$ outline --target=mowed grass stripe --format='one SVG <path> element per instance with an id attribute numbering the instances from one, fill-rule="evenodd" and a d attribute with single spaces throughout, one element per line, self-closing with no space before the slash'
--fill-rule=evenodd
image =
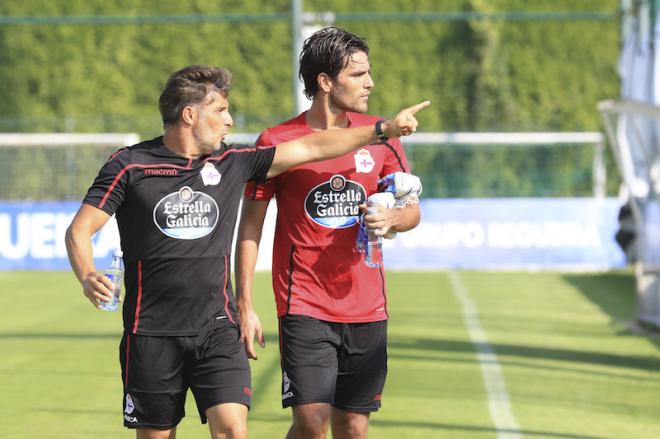
<path id="1" fill-rule="evenodd" d="M 634 280 L 629 272 L 601 274 L 459 272 L 479 313 L 480 322 L 501 367 L 512 407 L 524 437 L 579 438 L 660 437 L 660 420 L 656 411 L 660 397 L 660 360 L 658 339 L 636 335 L 627 330 L 624 322 L 634 314 Z M 71 272 L 0 272 L 0 314 L 0 422 L 3 438 L 131 438 L 135 435 L 122 427 L 118 345 L 121 334 L 120 314 L 95 311 L 84 298 Z M 476 352 L 464 325 L 460 306 L 453 294 L 447 272 L 388 272 L 389 296 L 389 374 L 381 411 L 372 416 L 371 438 L 496 438 L 498 432 L 491 419 Z M 258 348 L 259 360 L 252 363 L 256 404 L 248 417 L 252 438 L 283 438 L 290 424 L 290 411 L 281 409 L 277 328 L 269 273 L 260 273 L 256 278 L 254 300 L 267 335 L 267 349 Z M 178 438 L 208 437 L 207 427 L 199 424 L 193 398 L 188 398 L 186 419 L 180 424 Z"/>
<path id="2" fill-rule="evenodd" d="M 634 317 L 635 299 L 634 279 L 629 271 L 595 274 L 463 272 L 461 276 L 480 312 L 480 319 L 502 367 L 513 409 L 525 436 L 581 438 L 643 438 L 660 437 L 660 419 L 657 415 L 657 402 L 660 397 L 660 358 L 657 338 L 633 334 L 626 325 Z"/>

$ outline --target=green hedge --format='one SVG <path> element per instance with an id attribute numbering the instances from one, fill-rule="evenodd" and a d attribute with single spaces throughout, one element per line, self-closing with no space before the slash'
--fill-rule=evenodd
<path id="1" fill-rule="evenodd" d="M 263 22 L 135 24 L 21 24 L 0 26 L 0 131 L 131 131 L 148 138 L 162 131 L 156 103 L 168 74 L 182 66 L 195 63 L 223 65 L 233 71 L 235 79 L 230 101 L 237 131 L 258 131 L 293 115 L 291 83 L 290 25 L 285 19 Z M 370 101 L 370 113 L 389 115 L 404 105 L 431 98 L 433 107 L 419 115 L 423 131 L 599 131 L 602 123 L 594 105 L 600 100 L 617 96 L 619 83 L 615 68 L 619 49 L 619 21 L 612 20 L 538 21 L 469 20 L 465 21 L 339 21 L 335 23 L 367 38 L 371 48 L 371 62 L 376 86 Z M 0 17 L 43 16 L 122 16 L 188 14 L 288 14 L 289 1 L 145 0 L 68 0 L 64 2 L 6 0 L 0 3 Z M 534 0 L 416 0 L 306 0 L 305 11 L 366 12 L 505 12 L 617 12 L 618 0 Z M 503 153 L 485 158 L 478 153 L 467 155 L 442 149 L 413 166 L 431 173 L 443 173 L 451 161 L 470 160 L 468 180 L 494 170 L 520 169 L 528 158 L 516 164 L 517 156 Z M 518 195 L 526 183 L 511 182 L 504 190 Z M 453 193 L 450 182 L 436 193 Z M 614 177 L 609 184 L 611 190 L 617 185 Z M 436 175 L 427 179 L 441 182 Z"/>

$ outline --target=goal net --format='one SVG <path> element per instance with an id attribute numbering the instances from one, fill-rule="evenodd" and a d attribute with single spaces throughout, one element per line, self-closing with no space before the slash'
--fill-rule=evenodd
<path id="1" fill-rule="evenodd" d="M 137 143 L 141 140 L 137 134 L 123 133 L 95 133 L 87 134 L 65 133 L 0 133 L 0 200 L 12 201 L 23 200 L 45 201 L 50 200 L 64 201 L 69 200 L 80 200 L 103 164 L 110 154 L 121 147 Z"/>

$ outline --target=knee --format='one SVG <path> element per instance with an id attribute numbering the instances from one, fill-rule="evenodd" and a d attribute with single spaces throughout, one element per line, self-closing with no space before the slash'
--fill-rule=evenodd
<path id="1" fill-rule="evenodd" d="M 234 424 L 223 426 L 217 433 L 213 435 L 213 439 L 245 439 L 248 437 L 247 430 L 247 425 L 244 423 L 234 423 Z"/>
<path id="2" fill-rule="evenodd" d="M 294 423 L 293 428 L 297 434 L 296 437 L 305 438 L 325 438 L 326 436 L 329 424 L 329 414 L 325 413 L 322 411 L 312 411 L 304 414 L 304 416 L 298 416 L 294 418 Z"/>
<path id="3" fill-rule="evenodd" d="M 354 439 L 366 439 L 367 437 L 368 426 L 369 425 L 357 420 L 349 420 L 345 426 L 345 432 L 347 437 Z"/>
<path id="4" fill-rule="evenodd" d="M 332 425 L 333 437 L 336 439 L 366 439 L 368 435 L 369 414 L 344 412 L 333 412 Z"/>

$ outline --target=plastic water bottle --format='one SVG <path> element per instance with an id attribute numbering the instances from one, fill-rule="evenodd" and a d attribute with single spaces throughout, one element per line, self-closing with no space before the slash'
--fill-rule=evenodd
<path id="1" fill-rule="evenodd" d="M 383 266 L 382 237 L 375 234 L 375 229 L 367 229 L 367 241 L 365 251 L 365 262 L 367 266 L 375 268 Z M 394 204 L 394 196 L 388 192 L 372 194 L 367 200 L 367 213 L 372 214 L 378 212 L 378 206 L 380 206 L 391 209 Z"/>
<path id="2" fill-rule="evenodd" d="M 124 266 L 122 258 L 123 254 L 121 250 L 115 250 L 113 253 L 113 257 L 110 266 L 106 269 L 104 273 L 113 283 L 114 287 L 113 291 L 114 293 L 111 301 L 108 302 L 100 301 L 100 309 L 107 311 L 116 311 L 119 304 L 124 274 Z"/>

